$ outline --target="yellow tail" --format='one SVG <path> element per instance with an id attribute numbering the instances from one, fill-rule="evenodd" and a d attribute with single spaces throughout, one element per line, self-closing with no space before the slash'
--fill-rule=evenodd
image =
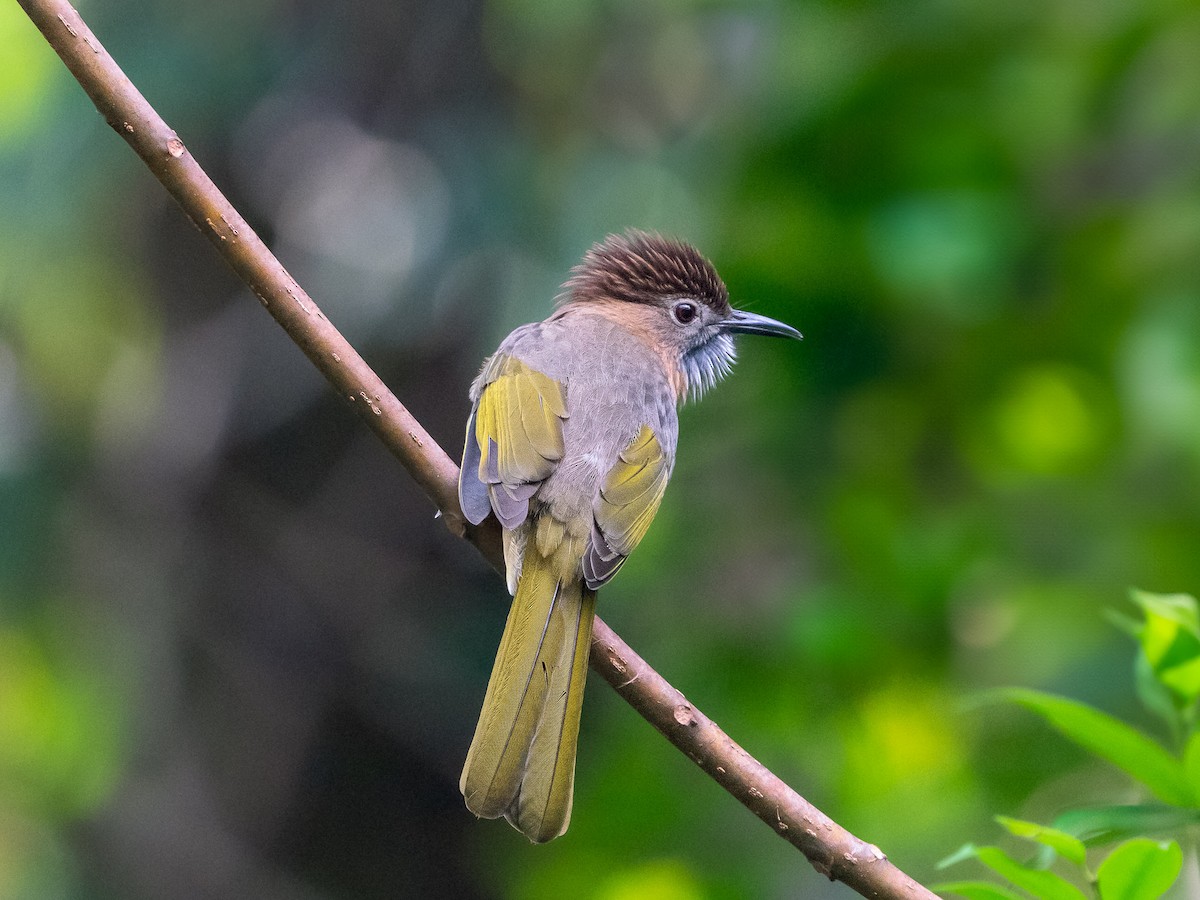
<path id="1" fill-rule="evenodd" d="M 531 542 L 523 560 L 521 574 L 485 696 L 484 703 L 459 784 L 467 805 L 478 817 L 490 818 L 504 817 L 535 844 L 549 841 L 566 831 L 571 813 L 577 740 L 594 614 L 595 592 L 585 588 L 579 580 L 561 580 Z"/>

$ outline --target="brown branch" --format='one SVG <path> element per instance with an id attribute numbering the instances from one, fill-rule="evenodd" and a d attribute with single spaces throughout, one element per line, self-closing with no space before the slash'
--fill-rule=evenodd
<path id="1" fill-rule="evenodd" d="M 177 137 L 131 83 L 66 0 L 18 0 L 112 127 L 127 142 L 282 327 L 342 396 L 346 397 L 439 508 L 451 530 L 473 542 L 495 567 L 502 567 L 498 528 L 491 519 L 480 528 L 466 528 L 456 500 L 457 466 L 404 407 L 299 286 L 207 176 Z M 590 664 L 633 708 L 747 808 L 805 854 L 819 872 L 873 898 L 934 898 L 933 894 L 891 864 L 877 848 L 858 839 L 832 821 L 741 748 L 640 657 L 600 619 L 596 619 Z"/>

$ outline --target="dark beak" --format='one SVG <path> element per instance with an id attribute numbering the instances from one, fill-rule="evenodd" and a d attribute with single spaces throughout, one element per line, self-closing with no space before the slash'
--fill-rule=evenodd
<path id="1" fill-rule="evenodd" d="M 735 310 L 731 315 L 720 323 L 721 330 L 728 333 L 737 333 L 784 337 L 801 340 L 803 335 L 794 328 L 784 323 L 761 315 L 739 310 Z"/>

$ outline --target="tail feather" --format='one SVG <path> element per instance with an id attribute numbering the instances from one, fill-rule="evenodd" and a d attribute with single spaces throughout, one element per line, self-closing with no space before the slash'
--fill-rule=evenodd
<path id="1" fill-rule="evenodd" d="M 567 600 L 567 591 L 562 591 L 558 608 L 562 615 L 564 632 L 557 665 L 551 668 L 542 716 L 530 746 L 527 763 L 516 806 L 505 815 L 512 824 L 533 841 L 539 843 L 550 840 L 566 831 L 570 820 L 578 733 L 591 639 L 595 593 L 574 582 L 571 599 Z"/>
<path id="2" fill-rule="evenodd" d="M 459 783 L 468 807 L 482 818 L 504 817 L 534 842 L 545 842 L 565 832 L 570 816 L 578 729 L 592 627 L 595 595 L 577 580 L 565 581 L 555 576 L 548 561 L 530 548 L 526 558 L 484 700 L 483 708 Z"/>

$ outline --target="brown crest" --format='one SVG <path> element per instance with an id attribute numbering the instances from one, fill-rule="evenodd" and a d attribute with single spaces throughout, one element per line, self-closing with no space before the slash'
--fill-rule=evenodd
<path id="1" fill-rule="evenodd" d="M 687 297 L 700 301 L 723 316 L 731 311 L 727 289 L 710 262 L 690 245 L 640 231 L 629 231 L 622 235 L 611 235 L 588 250 L 582 262 L 572 270 L 572 277 L 566 282 L 560 302 L 612 299 L 638 303 L 660 303 L 667 299 Z"/>

